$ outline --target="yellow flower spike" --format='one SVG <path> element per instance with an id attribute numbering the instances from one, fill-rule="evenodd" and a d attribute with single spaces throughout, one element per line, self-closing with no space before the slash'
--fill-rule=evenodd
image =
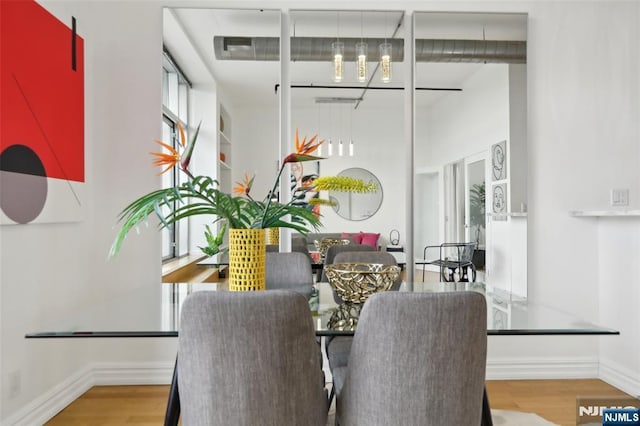
<path id="1" fill-rule="evenodd" d="M 358 193 L 368 193 L 377 192 L 378 188 L 377 184 L 362 181 L 364 180 L 343 176 L 322 176 L 314 179 L 313 186 L 314 190 L 319 191 L 357 192 Z"/>
<path id="2" fill-rule="evenodd" d="M 318 198 L 310 198 L 308 202 L 309 205 L 316 206 L 316 205 L 321 206 L 323 205 L 332 207 L 337 205 L 336 201 L 326 199 Z"/>

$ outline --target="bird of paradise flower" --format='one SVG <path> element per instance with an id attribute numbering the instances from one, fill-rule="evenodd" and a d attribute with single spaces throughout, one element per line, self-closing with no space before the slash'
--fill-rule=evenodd
<path id="1" fill-rule="evenodd" d="M 284 227 L 293 229 L 304 234 L 320 227 L 320 218 L 311 210 L 294 204 L 294 199 L 284 203 L 277 200 L 275 196 L 285 165 L 324 159 L 313 154 L 324 141 L 315 136 L 301 140 L 297 129 L 295 136 L 295 151 L 284 158 L 271 190 L 261 202 L 253 198 L 251 192 L 255 178 L 245 173 L 242 180 L 233 188 L 233 195 L 220 190 L 218 181 L 208 176 L 194 176 L 188 169 L 200 128 L 199 124 L 190 140 L 187 144 L 184 129 L 179 125 L 179 142 L 184 149 L 182 153 L 165 143 L 156 141 L 169 152 L 152 152 L 155 165 L 163 167 L 162 174 L 176 166 L 188 176 L 188 180 L 179 185 L 154 191 L 137 199 L 124 208 L 118 217 L 122 225 L 111 247 L 111 256 L 118 253 L 125 238 L 130 230 L 146 222 L 148 217 L 154 214 L 160 219 L 159 227 L 164 228 L 191 216 L 207 214 L 212 216 L 213 223 L 224 221 L 223 232 L 226 227 L 239 229 Z M 348 191 L 350 186 L 342 182 L 335 182 L 329 176 L 314 180 L 313 187 L 315 191 L 323 190 L 323 185 L 317 185 L 318 181 L 331 185 L 334 190 L 338 187 Z M 207 241 L 221 241 L 220 235 L 214 236 L 208 228 Z M 353 189 L 362 188 L 363 182 L 359 182 Z M 218 248 L 210 247 L 213 251 Z"/>

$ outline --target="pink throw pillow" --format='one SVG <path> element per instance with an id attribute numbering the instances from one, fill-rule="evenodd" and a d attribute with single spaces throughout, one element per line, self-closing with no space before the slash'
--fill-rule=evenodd
<path id="1" fill-rule="evenodd" d="M 380 233 L 365 233 L 361 232 L 360 235 L 362 236 L 361 243 L 362 244 L 371 246 L 375 249 L 377 249 L 377 243 L 380 236 Z"/>
<path id="2" fill-rule="evenodd" d="M 356 244 L 361 244 L 362 242 L 362 233 L 356 234 L 351 234 L 345 233 L 343 232 L 341 236 L 343 237 L 341 238 L 351 238 L 354 242 Z"/>

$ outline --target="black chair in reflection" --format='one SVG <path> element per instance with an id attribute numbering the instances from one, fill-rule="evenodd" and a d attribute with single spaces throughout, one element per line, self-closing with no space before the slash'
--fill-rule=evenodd
<path id="1" fill-rule="evenodd" d="M 463 243 L 445 243 L 438 245 L 425 247 L 423 253 L 423 261 L 421 262 L 423 269 L 422 280 L 424 281 L 425 277 L 426 265 L 432 264 L 439 266 L 439 277 L 440 281 L 449 282 L 459 281 L 460 282 L 475 282 L 476 278 L 476 268 L 472 261 L 474 253 L 477 247 L 477 242 L 467 242 Z M 471 279 L 469 279 L 469 270 L 471 270 Z"/>

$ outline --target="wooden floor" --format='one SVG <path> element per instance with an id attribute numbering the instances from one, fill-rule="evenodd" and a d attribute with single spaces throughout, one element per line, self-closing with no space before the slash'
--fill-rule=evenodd
<path id="1" fill-rule="evenodd" d="M 50 421 L 46 425 L 90 425 L 94 426 L 137 425 L 162 425 L 169 387 L 165 386 L 99 386 L 91 389 L 70 405 Z M 552 422 L 565 426 L 575 426 L 576 396 L 606 396 L 625 395 L 623 392 L 599 380 L 589 379 L 585 380 L 550 380 L 492 381 L 486 382 L 491 408 L 535 413 Z"/>

